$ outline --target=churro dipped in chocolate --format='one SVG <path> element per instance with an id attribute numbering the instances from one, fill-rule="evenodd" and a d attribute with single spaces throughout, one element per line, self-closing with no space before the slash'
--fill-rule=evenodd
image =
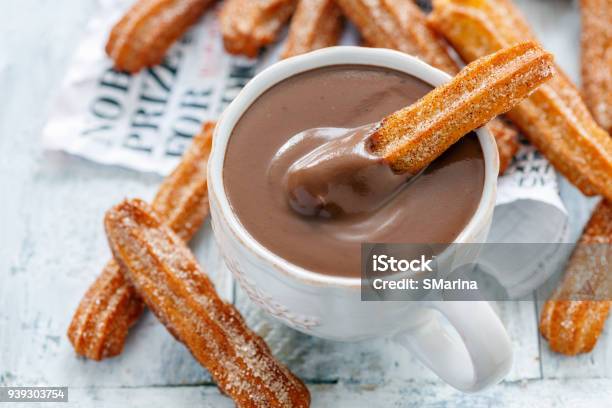
<path id="1" fill-rule="evenodd" d="M 456 75 L 460 70 L 459 66 L 451 56 L 448 49 L 448 45 L 443 38 L 428 26 L 426 16 L 412 0 L 367 0 L 337 0 L 346 15 L 358 28 L 363 38 L 370 46 L 383 48 L 396 49 L 417 56 L 429 64 L 452 75 Z M 500 158 L 500 174 L 503 174 L 519 147 L 517 131 L 499 119 L 494 119 L 490 122 L 489 129 L 497 141 Z"/>
<path id="2" fill-rule="evenodd" d="M 97 360 L 115 356 L 122 352 L 129 328 L 136 322 L 144 309 L 144 305 L 132 286 L 121 272 L 117 263 L 112 260 L 107 263 L 102 272 L 85 294 L 75 312 L 68 330 L 68 337 L 78 355 Z M 188 240 L 199 228 L 208 213 L 207 176 L 206 168 L 215 124 L 210 122 L 204 125 L 201 133 L 197 135 L 174 172 L 163 181 L 153 202 L 153 207 L 171 229 L 184 240 Z"/>
<path id="3" fill-rule="evenodd" d="M 220 15 L 221 30 L 226 51 L 233 54 L 240 54 L 254 58 L 262 47 L 275 41 L 281 28 L 290 18 L 295 8 L 297 0 L 225 0 Z"/>
<path id="4" fill-rule="evenodd" d="M 587 195 L 601 194 L 608 199 L 612 199 L 612 139 L 605 130 L 598 126 L 584 104 L 577 89 L 557 67 L 558 75 L 542 86 L 529 98 L 508 113 L 507 117 L 514 122 L 527 137 L 543 154 L 555 168 Z M 458 0 L 433 0 L 434 9 L 430 17 L 431 24 L 448 39 L 463 58 L 469 61 L 519 42 L 535 38 L 527 23 L 511 2 L 504 0 L 474 1 Z"/>
<path id="5" fill-rule="evenodd" d="M 128 277 L 146 304 L 175 338 L 185 344 L 201 365 L 208 369 L 220 389 L 234 400 L 238 407 L 308 407 L 310 400 L 309 392 L 303 383 L 275 358 L 262 338 L 249 329 L 236 308 L 220 299 L 213 285 L 181 238 L 164 223 L 147 204 L 140 200 L 125 201 L 112 209 L 105 216 L 105 226 L 110 245 L 123 273 Z"/>
<path id="6" fill-rule="evenodd" d="M 336 4 L 335 0 L 299 0 L 296 10 L 291 20 L 288 36 L 282 53 L 280 58 L 287 58 L 312 51 L 318 49 L 332 46 L 337 44 L 343 27 L 343 23 L 341 11 Z"/>
<path id="7" fill-rule="evenodd" d="M 612 0 L 581 0 L 582 30 L 581 40 L 582 58 L 582 73 L 583 91 L 587 105 L 596 120 L 608 133 L 612 134 Z"/>
<path id="8" fill-rule="evenodd" d="M 609 263 L 612 257 L 612 207 L 609 202 L 602 200 L 593 213 L 568 263 L 564 277 L 559 286 L 549 300 L 544 304 L 540 320 L 540 330 L 544 338 L 548 340 L 550 348 L 554 351 L 568 355 L 589 352 L 593 349 L 602 331 L 612 303 L 610 300 L 612 277 Z"/>
<path id="9" fill-rule="evenodd" d="M 138 0 L 112 29 L 106 47 L 106 52 L 114 61 L 115 69 L 132 73 L 137 72 L 144 68 L 159 64 L 172 44 L 177 40 L 195 23 L 214 0 Z"/>
<path id="10" fill-rule="evenodd" d="M 356 213 L 372 211 L 383 205 L 397 193 L 410 177 L 415 176 L 464 135 L 485 124 L 497 115 L 505 113 L 534 91 L 538 86 L 553 75 L 552 56 L 533 42 L 524 42 L 482 58 L 468 65 L 449 82 L 436 88 L 415 103 L 386 117 L 379 122 L 356 129 L 332 130 L 333 132 L 344 131 L 347 136 L 332 139 L 299 159 L 290 167 L 286 179 L 287 197 L 292 208 L 303 215 L 333 217 L 347 213 Z M 311 129 L 294 136 L 298 141 L 311 137 L 325 137 L 326 129 Z"/>
<path id="11" fill-rule="evenodd" d="M 538 86 L 553 76 L 552 55 L 533 42 L 525 42 L 481 58 L 467 66 L 449 82 L 435 89 L 416 103 L 383 119 L 378 127 L 369 137 L 371 151 L 385 160 L 396 172 L 416 174 L 461 137 L 470 131 L 486 123 L 493 117 L 506 112 L 532 93 Z"/>

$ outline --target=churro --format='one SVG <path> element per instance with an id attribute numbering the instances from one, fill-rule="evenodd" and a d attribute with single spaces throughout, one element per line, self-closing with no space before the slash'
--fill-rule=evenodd
<path id="1" fill-rule="evenodd" d="M 417 175 L 461 138 L 498 115 L 506 112 L 530 94 L 534 89 L 553 75 L 552 55 L 542 50 L 535 42 L 525 42 L 482 58 L 468 65 L 448 82 L 434 89 L 414 103 L 385 117 L 381 121 L 350 129 L 332 128 L 337 137 L 328 137 L 329 128 L 309 129 L 300 133 L 288 142 L 291 147 L 307 139 L 321 138 L 327 141 L 294 160 L 283 180 L 289 206 L 300 215 L 335 218 L 371 212 L 383 207 L 406 183 L 407 179 Z"/>
<path id="2" fill-rule="evenodd" d="M 186 245 L 155 213 L 147 204 L 139 199 L 124 202 L 109 210 L 105 218 L 105 226 L 110 245 L 123 273 L 128 277 L 147 305 L 175 338 L 185 344 L 199 363 L 208 369 L 220 389 L 234 400 L 238 407 L 308 407 L 310 400 L 309 392 L 304 384 L 285 367 L 275 359 L 263 339 L 249 329 L 236 308 L 220 299 L 207 275 L 201 269 Z"/>
<path id="3" fill-rule="evenodd" d="M 458 69 L 457 65 L 448 54 L 447 46 L 442 38 L 425 24 L 425 16 L 412 0 L 336 0 L 344 13 L 358 28 L 361 34 L 368 45 L 373 47 L 394 49 L 418 56 L 430 64 L 451 74 L 456 73 Z"/>
<path id="4" fill-rule="evenodd" d="M 612 140 L 606 131 L 598 126 L 587 109 L 576 88 L 557 67 L 558 74 L 550 81 L 543 85 L 526 100 L 509 112 L 507 116 L 543 154 L 555 168 L 587 195 L 601 194 L 608 199 L 612 199 Z M 429 20 L 434 27 L 446 37 L 465 60 L 469 61 L 519 42 L 533 39 L 534 35 L 525 20 L 511 2 L 504 0 L 476 1 L 455 0 L 434 0 L 434 9 Z"/>
<path id="5" fill-rule="evenodd" d="M 94 360 L 99 360 L 121 354 L 130 327 L 135 323 L 144 309 L 144 305 L 130 283 L 126 280 L 115 261 L 111 260 L 106 265 L 102 272 L 83 297 L 73 317 L 68 330 L 68 337 L 77 353 Z M 214 124 L 209 122 L 204 125 L 201 133 L 195 137 L 190 147 L 173 173 L 164 180 L 153 202 L 153 208 L 182 239 L 187 240 L 196 232 L 208 214 L 206 167 L 211 147 L 211 141 Z"/>
<path id="6" fill-rule="evenodd" d="M 226 51 L 233 54 L 240 54 L 254 58 L 262 47 L 275 41 L 280 30 L 290 17 L 294 10 L 297 0 L 225 0 L 220 15 L 221 30 Z"/>
<path id="7" fill-rule="evenodd" d="M 337 44 L 343 27 L 341 12 L 334 0 L 299 0 L 296 10 L 291 20 L 289 32 L 281 57 L 286 58 L 322 48 L 332 46 Z"/>
<path id="8" fill-rule="evenodd" d="M 114 61 L 115 69 L 132 73 L 137 72 L 144 68 L 159 64 L 172 44 L 184 34 L 199 18 L 214 0 L 139 0 L 132 6 L 113 28 L 106 45 L 106 52 Z"/>
<path id="9" fill-rule="evenodd" d="M 414 104 L 392 114 L 382 120 L 377 128 L 369 137 L 370 151 L 383 158 L 396 172 L 403 173 L 416 174 L 464 135 L 489 121 L 495 116 L 505 113 L 534 91 L 539 85 L 553 76 L 552 56 L 533 42 L 525 42 L 481 58 L 467 66 L 449 82 L 435 89 Z"/>
<path id="10" fill-rule="evenodd" d="M 581 40 L 582 54 L 582 72 L 583 90 L 586 103 L 595 119 L 603 129 L 612 134 L 612 0 L 581 0 L 582 30 Z"/>
<path id="11" fill-rule="evenodd" d="M 548 340 L 550 348 L 557 352 L 569 355 L 588 352 L 593 349 L 603 328 L 612 304 L 610 300 L 610 268 L 612 236 L 612 205 L 603 199 L 595 210 L 583 233 L 569 261 L 563 280 L 550 299 L 544 304 L 540 321 L 540 330 L 544 338 Z M 586 295 L 587 299 L 580 299 Z"/>
<path id="12" fill-rule="evenodd" d="M 520 146 L 518 132 L 515 128 L 498 118 L 492 120 L 488 123 L 487 127 L 495 139 L 497 145 L 499 156 L 499 175 L 503 175 L 511 163 L 514 156 L 517 152 Z"/>
<path id="13" fill-rule="evenodd" d="M 412 54 L 420 58 L 429 64 L 452 75 L 456 75 L 460 70 L 459 66 L 451 56 L 448 49 L 448 45 L 443 38 L 427 25 L 426 16 L 412 0 L 361 0 L 357 1 L 347 0 L 338 0 L 339 4 L 348 17 L 356 24 L 368 45 L 385 48 L 394 49 Z M 497 142 L 500 159 L 500 174 L 503 174 L 519 147 L 518 132 L 499 119 L 493 119 L 488 127 Z"/>

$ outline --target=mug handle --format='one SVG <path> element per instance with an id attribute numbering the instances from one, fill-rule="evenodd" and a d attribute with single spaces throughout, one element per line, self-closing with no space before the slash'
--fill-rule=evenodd
<path id="1" fill-rule="evenodd" d="M 423 363 L 442 379 L 452 386 L 464 392 L 475 392 L 497 383 L 508 373 L 512 365 L 513 354 L 510 339 L 500 319 L 486 301 L 436 301 L 430 303 L 429 307 L 438 310 L 451 324 L 459 334 L 461 339 L 454 336 L 443 326 L 434 312 L 423 324 L 396 335 L 395 340 L 407 348 Z"/>

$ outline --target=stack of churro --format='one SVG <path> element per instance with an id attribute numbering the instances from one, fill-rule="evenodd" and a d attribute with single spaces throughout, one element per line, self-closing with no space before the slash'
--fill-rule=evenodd
<path id="1" fill-rule="evenodd" d="M 114 259 L 107 263 L 102 272 L 83 297 L 72 319 L 68 332 L 68 336 L 77 353 L 94 360 L 99 360 L 117 355 L 122 352 L 129 328 L 137 321 L 144 308 L 142 302 L 132 286 L 124 276 Z M 207 171 L 207 163 L 210 152 L 214 123 L 206 123 L 201 132 L 194 139 L 189 149 L 176 169 L 162 183 L 152 205 L 157 213 L 176 234 L 186 241 L 190 239 L 200 226 L 208 214 Z"/>
<path id="2" fill-rule="evenodd" d="M 457 78 L 446 89 L 451 94 L 432 96 L 385 119 L 371 139 L 371 148 L 400 171 L 416 171 L 477 124 L 470 109 L 479 103 L 496 107 L 495 113 L 502 113 L 516 101 L 506 95 L 497 95 L 490 91 L 504 82 L 504 77 L 490 78 L 483 85 L 473 78 L 484 78 L 482 65 L 462 72 L 449 51 L 449 43 L 467 63 L 522 42 L 512 49 L 533 64 L 516 64 L 516 55 L 495 54 L 503 66 L 503 55 L 513 79 L 511 94 L 518 98 L 534 86 L 529 80 L 542 81 L 550 75 L 542 70 L 550 56 L 529 41 L 536 41 L 531 28 L 510 0 L 433 0 L 433 10 L 428 18 L 412 0 L 225 0 L 219 13 L 224 45 L 229 53 L 256 57 L 261 48 L 275 41 L 285 24 L 290 20 L 289 34 L 281 56 L 285 58 L 336 44 L 341 34 L 343 14 L 357 26 L 367 46 L 395 49 L 418 57 Z M 98 360 L 121 353 L 128 330 L 145 308 L 141 296 L 173 333 L 190 348 L 198 360 L 210 369 L 224 390 L 246 406 L 259 405 L 229 383 L 225 368 L 204 352 L 212 347 L 204 333 L 193 334 L 193 322 L 184 314 L 196 314 L 208 320 L 211 316 L 195 301 L 182 309 L 175 305 L 166 309 L 149 289 L 148 282 L 163 283 L 167 299 L 191 285 L 207 288 L 204 295 L 217 302 L 211 286 L 173 234 L 188 241 L 207 215 L 206 166 L 213 124 L 206 125 L 175 172 L 165 181 L 152 204 L 153 212 L 141 202 L 126 202 L 108 213 L 107 226 L 117 261 L 111 259 L 83 299 L 70 325 L 69 337 L 77 353 Z M 608 0 L 581 0 L 582 22 L 582 68 L 585 102 L 569 79 L 556 67 L 557 74 L 506 115 L 563 175 L 587 195 L 605 196 L 586 228 L 581 242 L 610 242 L 612 183 L 612 120 L 612 2 Z M 138 0 L 112 29 L 105 49 L 119 71 L 135 72 L 161 62 L 169 47 L 213 4 L 215 0 Z M 590 277 L 570 264 L 565 279 L 542 313 L 541 329 L 553 349 L 570 355 L 592 350 L 610 307 L 609 302 L 563 300 L 570 282 Z M 235 330 L 275 371 L 272 377 L 283 383 L 283 396 L 277 395 L 269 385 L 251 382 L 261 367 L 245 365 L 244 381 L 262 392 L 258 398 L 270 406 L 283 406 L 281 398 L 308 395 L 303 386 L 270 356 L 264 344 L 238 320 L 237 327 L 210 326 L 212 330 Z M 155 245 L 151 237 L 177 248 L 194 277 L 182 287 L 174 286 L 171 273 L 162 279 L 159 269 L 140 270 L 132 259 L 138 243 Z M 507 167 L 518 148 L 517 130 L 496 118 L 488 125 L 498 144 L 501 173 Z M 457 106 L 429 123 L 421 123 L 419 111 L 436 109 L 454 99 Z M 172 261 L 162 248 L 150 255 L 160 262 Z M 218 303 L 218 312 L 236 315 L 231 306 Z M 129 247 L 123 240 L 127 235 L 140 237 Z M 139 220 L 149 220 L 156 228 L 139 224 Z M 529 70 L 540 61 L 540 72 Z M 129 229 L 122 222 L 129 219 L 132 225 Z M 228 344 L 228 353 L 237 344 Z M 524 68 L 522 81 L 517 79 Z"/>
<path id="3" fill-rule="evenodd" d="M 261 48 L 275 41 L 283 27 L 296 10 L 290 26 L 289 34 L 283 53 L 284 58 L 337 44 L 343 26 L 341 13 L 334 0 L 225 0 L 221 8 L 220 19 L 224 45 L 227 52 L 255 58 Z M 133 73 L 162 62 L 164 56 L 172 44 L 193 25 L 215 0 L 138 0 L 115 25 L 110 34 L 106 47 L 107 54 L 113 59 L 115 69 Z"/>
<path id="4" fill-rule="evenodd" d="M 336 0 L 344 13 L 357 27 L 368 45 L 372 47 L 395 49 L 409 54 L 418 56 L 430 64 L 450 74 L 455 74 L 460 70 L 448 53 L 446 45 L 441 37 L 427 26 L 425 15 L 412 0 Z"/>
<path id="5" fill-rule="evenodd" d="M 443 38 L 427 25 L 426 16 L 412 0 L 336 0 L 346 15 L 358 28 L 365 41 L 369 46 L 399 50 L 419 57 L 431 65 L 452 75 L 456 75 L 459 71 L 459 65 L 454 61 L 449 52 L 448 45 Z M 500 157 L 500 174 L 504 173 L 519 147 L 517 131 L 497 118 L 490 122 L 489 129 L 495 138 L 497 143 Z"/>
<path id="6" fill-rule="evenodd" d="M 234 399 L 239 407 L 308 407 L 310 398 L 308 391 L 301 381 L 273 357 L 264 341 L 247 327 L 237 310 L 220 299 L 205 273 L 200 269 L 184 242 L 193 236 L 208 214 L 207 176 L 206 171 L 214 123 L 206 123 L 173 173 L 165 179 L 150 207 L 140 200 L 126 201 L 107 212 L 105 226 L 114 257 L 86 293 L 76 311 L 68 330 L 68 336 L 78 354 L 96 360 L 118 355 L 123 349 L 128 331 L 141 314 L 145 303 L 174 336 L 188 347 L 198 361 L 209 370 L 222 391 Z"/>
<path id="7" fill-rule="evenodd" d="M 606 131 L 598 126 L 584 104 L 578 91 L 565 75 L 557 68 L 559 74 L 541 87 L 528 99 L 508 113 L 508 117 L 518 126 L 532 143 L 539 149 L 555 168 L 587 195 L 600 194 L 612 201 L 612 140 Z M 527 23 L 510 1 L 504 0 L 478 1 L 452 0 L 433 0 L 434 9 L 430 17 L 431 24 L 447 38 L 467 62 L 513 44 L 535 38 Z"/>
<path id="8" fill-rule="evenodd" d="M 612 7 L 609 1 L 583 0 L 581 4 L 583 20 L 582 61 L 586 100 L 594 116 L 589 112 L 577 89 L 562 72 L 540 88 L 527 100 L 512 110 L 508 116 L 561 173 L 587 195 L 602 195 L 607 200 L 612 200 L 612 137 L 595 122 L 610 130 L 610 104 L 612 96 L 612 65 L 610 61 L 610 18 Z M 603 272 L 584 269 L 584 262 L 575 261 L 583 256 L 580 247 L 593 241 L 611 243 L 610 228 L 612 221 L 609 205 L 605 200 L 596 210 L 567 269 L 565 277 L 551 301 L 547 302 L 542 313 L 540 328 L 553 350 L 567 354 L 575 354 L 589 351 L 593 348 L 602 329 L 610 306 L 608 301 L 590 301 L 572 300 L 575 281 L 590 281 L 597 278 Z M 474 1 L 456 0 L 433 0 L 434 9 L 429 21 L 439 32 L 443 34 L 465 60 L 469 61 L 517 42 L 536 38 L 527 22 L 509 0 Z M 583 267 L 574 267 L 577 263 Z"/>

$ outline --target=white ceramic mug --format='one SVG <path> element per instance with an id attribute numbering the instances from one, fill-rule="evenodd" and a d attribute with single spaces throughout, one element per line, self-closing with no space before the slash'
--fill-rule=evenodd
<path id="1" fill-rule="evenodd" d="M 265 91 L 279 82 L 299 73 L 321 67 L 342 64 L 374 65 L 405 72 L 435 86 L 450 80 L 448 75 L 426 64 L 418 59 L 396 51 L 356 47 L 333 47 L 278 62 L 253 78 L 223 113 L 216 127 L 209 167 L 209 194 L 212 223 L 216 239 L 228 267 L 244 290 L 257 305 L 289 326 L 311 335 L 331 339 L 348 341 L 383 336 L 391 336 L 405 346 L 442 379 L 458 389 L 465 391 L 478 391 L 501 380 L 511 367 L 512 351 L 508 336 L 500 320 L 487 302 L 361 302 L 360 278 L 335 277 L 316 273 L 293 264 L 271 252 L 253 238 L 241 224 L 231 208 L 223 185 L 223 171 L 226 148 L 234 126 L 248 107 Z M 483 151 L 485 163 L 485 179 L 482 197 L 476 212 L 455 243 L 475 243 L 484 242 L 490 226 L 495 200 L 499 160 L 495 141 L 486 129 L 478 129 L 477 134 Z M 436 311 L 441 313 L 455 329 L 459 337 L 440 323 L 440 316 Z"/>

